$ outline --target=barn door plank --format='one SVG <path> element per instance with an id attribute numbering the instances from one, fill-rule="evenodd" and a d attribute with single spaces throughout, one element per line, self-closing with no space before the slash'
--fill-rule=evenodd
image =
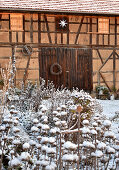
<path id="1" fill-rule="evenodd" d="M 86 49 L 86 51 L 83 49 L 78 49 L 77 56 L 78 56 L 77 61 L 77 82 L 79 89 L 82 89 L 91 91 L 92 87 L 92 59 L 90 50 Z"/>
<path id="2" fill-rule="evenodd" d="M 45 47 L 41 49 L 41 54 L 39 60 L 40 64 L 40 76 L 44 78 L 47 82 L 49 80 L 54 82 L 55 87 L 61 87 L 63 84 L 63 86 L 68 88 L 71 89 L 74 87 L 78 87 L 79 89 L 90 90 L 92 89 L 92 58 L 90 50 L 85 49 L 88 51 L 86 53 L 84 49 L 60 48 L 55 48 L 51 47 L 47 48 Z M 50 68 L 54 63 L 58 63 L 62 68 L 62 74 L 58 75 L 55 75 L 51 74 L 50 69 Z"/>

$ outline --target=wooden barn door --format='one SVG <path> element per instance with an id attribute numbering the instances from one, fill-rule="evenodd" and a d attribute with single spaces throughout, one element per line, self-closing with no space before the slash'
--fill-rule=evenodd
<path id="1" fill-rule="evenodd" d="M 45 48 L 41 48 L 41 50 L 39 54 L 39 63 L 40 73 L 40 77 L 44 78 L 47 82 L 47 80 L 53 81 L 56 87 L 59 87 L 63 85 L 65 87 L 69 87 L 67 88 L 71 89 L 74 87 L 78 87 L 79 89 L 83 89 L 87 91 L 91 91 L 92 89 L 92 54 L 91 49 L 86 49 L 66 48 L 49 48 L 43 47 Z"/>

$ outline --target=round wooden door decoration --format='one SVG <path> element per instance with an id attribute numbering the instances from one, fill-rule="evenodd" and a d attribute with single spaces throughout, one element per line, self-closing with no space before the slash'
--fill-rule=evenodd
<path id="1" fill-rule="evenodd" d="M 50 73 L 53 75 L 61 75 L 62 73 L 62 68 L 60 64 L 56 63 L 55 63 L 51 65 L 50 69 Z M 54 69 L 55 68 L 59 71 L 55 71 Z"/>
<path id="2" fill-rule="evenodd" d="M 23 54 L 27 56 L 27 55 L 31 55 L 33 51 L 31 46 L 25 45 L 24 45 L 22 50 Z"/>

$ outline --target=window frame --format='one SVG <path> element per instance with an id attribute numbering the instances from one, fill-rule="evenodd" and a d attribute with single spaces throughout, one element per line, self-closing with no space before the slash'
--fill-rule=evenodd
<path id="1" fill-rule="evenodd" d="M 23 14 L 19 13 L 11 13 L 10 16 L 10 30 L 13 31 L 23 31 Z"/>
<path id="2" fill-rule="evenodd" d="M 109 18 L 105 17 L 99 17 L 98 20 L 98 33 L 103 34 L 109 34 Z"/>
<path id="3" fill-rule="evenodd" d="M 69 20 L 68 16 L 63 15 L 65 16 L 61 15 L 60 16 L 56 16 L 55 19 L 55 28 L 57 32 L 65 32 L 69 31 Z M 62 20 L 66 21 L 67 25 L 66 23 L 66 27 L 61 27 L 60 25 L 60 21 Z"/>

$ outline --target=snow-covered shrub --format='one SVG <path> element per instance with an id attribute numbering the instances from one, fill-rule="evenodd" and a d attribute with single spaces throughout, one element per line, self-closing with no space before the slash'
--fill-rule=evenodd
<path id="1" fill-rule="evenodd" d="M 83 121 L 85 119 L 89 119 L 93 113 L 97 112 L 101 113 L 102 109 L 100 105 L 97 100 L 91 97 L 90 94 L 89 94 L 86 92 L 82 90 L 80 92 L 77 88 L 75 91 L 75 88 L 71 94 L 72 98 L 74 99 L 74 103 L 77 107 L 79 104 L 82 108 L 82 110 L 80 114 L 81 114 L 81 121 Z M 74 109 L 75 111 L 75 108 Z M 74 115 L 75 117 L 75 114 Z"/>
<path id="2" fill-rule="evenodd" d="M 29 82 L 28 83 L 25 89 L 23 85 L 21 86 L 23 87 L 19 90 L 9 88 L 9 90 L 7 93 L 8 102 L 9 106 L 14 104 L 17 109 L 20 113 L 19 115 L 20 121 L 26 129 L 29 134 L 33 125 L 32 119 L 37 118 L 39 119 L 44 113 L 49 117 L 43 120 L 45 122 L 49 121 L 49 123 L 52 127 L 54 123 L 58 125 L 63 127 L 63 128 L 67 126 L 67 128 L 76 128 L 77 124 L 77 116 L 76 109 L 78 105 L 81 105 L 83 109 L 81 113 L 81 121 L 85 118 L 90 118 L 91 114 L 93 114 L 95 111 L 100 112 L 101 108 L 98 102 L 94 99 L 87 93 L 83 91 L 79 91 L 78 89 L 71 91 L 65 88 L 57 89 L 55 89 L 53 83 L 49 81 L 47 87 L 45 81 L 46 80 L 42 79 L 41 78 L 40 85 L 36 84 L 33 84 Z M 55 120 L 60 118 L 61 122 L 56 121 L 55 123 L 53 119 L 53 118 L 53 116 Z M 56 112 L 59 112 L 55 116 L 55 118 L 53 114 Z M 66 121 L 66 123 L 64 122 L 62 121 Z"/>
<path id="3" fill-rule="evenodd" d="M 9 100 L 6 100 L 6 106 L 4 110 L 4 116 L 0 125 L 0 153 L 2 161 L 1 162 L 1 168 L 11 169 L 15 168 L 28 169 L 61 169 L 65 168 L 70 169 L 78 168 L 83 169 L 87 168 L 88 169 L 103 169 L 108 168 L 112 161 L 114 168 L 118 166 L 119 151 L 116 139 L 110 128 L 112 123 L 101 116 L 102 109 L 97 100 L 92 98 L 88 93 L 74 89 L 71 91 L 64 88 L 59 89 L 55 89 L 52 83 L 49 82 L 47 87 L 45 84 L 45 80 L 41 80 L 40 86 L 29 83 L 26 88 L 22 88 L 17 94 L 14 90 L 9 90 L 7 96 Z M 77 106 L 81 106 L 80 120 L 78 120 L 79 113 L 77 111 Z M 4 160 L 7 160 L 7 164 L 5 166 Z M 78 132 L 79 124 L 80 122 L 80 128 Z"/>
<path id="4" fill-rule="evenodd" d="M 12 168 L 32 169 L 36 168 L 40 169 L 44 168 L 58 169 L 59 167 L 64 168 L 73 169 L 75 166 L 76 170 L 78 166 L 77 162 L 80 160 L 79 167 L 83 169 L 86 167 L 90 169 L 104 169 L 110 165 L 111 167 L 111 162 L 113 162 L 112 166 L 117 168 L 118 164 L 118 155 L 119 149 L 114 135 L 110 129 L 111 124 L 109 120 L 103 120 L 99 115 L 91 117 L 91 120 L 86 120 L 88 119 L 83 120 L 82 125 L 83 127 L 80 128 L 80 142 L 78 148 L 78 142 L 74 143 L 71 137 L 65 138 L 64 134 L 69 132 L 69 136 L 70 136 L 70 131 L 77 131 L 77 129 L 69 130 L 67 125 L 67 121 L 64 121 L 64 116 L 62 117 L 62 109 L 68 108 L 63 105 L 60 109 L 58 106 L 57 111 L 54 111 L 51 118 L 55 118 L 54 122 L 60 122 L 52 125 L 51 121 L 48 116 L 47 109 L 41 109 L 42 111 L 37 112 L 33 114 L 31 120 L 32 124 L 28 134 L 28 138 L 24 139 L 27 134 L 21 136 L 20 132 L 23 131 L 24 124 L 20 123 L 20 112 L 16 112 L 16 106 L 12 105 L 4 118 L 0 127 L 1 140 L 0 145 L 0 153 L 2 157 L 6 157 L 8 162 L 6 166 L 2 163 L 1 167 L 14 169 Z M 79 148 L 79 154 L 77 153 Z M 43 104 L 41 107 L 43 108 Z M 47 119 L 47 121 L 43 120 Z M 24 129 L 26 132 L 28 131 Z"/>

